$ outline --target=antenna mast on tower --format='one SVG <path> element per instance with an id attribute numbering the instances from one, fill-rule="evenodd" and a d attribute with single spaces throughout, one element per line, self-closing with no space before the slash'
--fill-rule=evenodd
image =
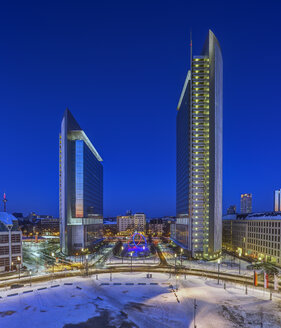
<path id="1" fill-rule="evenodd" d="M 4 208 L 4 212 L 6 212 L 6 206 L 7 200 L 5 192 L 4 191 L 3 200 Z"/>

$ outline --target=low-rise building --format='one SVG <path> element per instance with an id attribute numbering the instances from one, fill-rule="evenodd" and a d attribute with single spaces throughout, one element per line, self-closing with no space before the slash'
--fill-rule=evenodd
<path id="1" fill-rule="evenodd" d="M 264 213 L 238 214 L 236 215 L 227 215 L 223 217 L 223 234 L 222 239 L 223 247 L 227 250 L 236 252 L 257 259 L 272 263 L 281 266 L 281 245 L 280 241 L 281 231 L 281 212 L 266 212 Z"/>
<path id="2" fill-rule="evenodd" d="M 0 212 L 0 271 L 10 271 L 17 268 L 22 265 L 22 234 L 19 228 L 17 219 L 13 215 L 6 212 Z"/>

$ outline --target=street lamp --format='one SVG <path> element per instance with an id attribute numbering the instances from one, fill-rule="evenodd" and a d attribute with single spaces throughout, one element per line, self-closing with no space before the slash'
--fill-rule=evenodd
<path id="1" fill-rule="evenodd" d="M 86 274 L 88 277 L 88 254 L 86 254 Z"/>
<path id="2" fill-rule="evenodd" d="M 176 290 L 178 290 L 178 280 L 179 276 L 177 274 L 176 279 Z"/>
<path id="3" fill-rule="evenodd" d="M 181 247 L 181 268 L 182 266 L 182 257 L 183 249 Z"/>
<path id="4" fill-rule="evenodd" d="M 53 261 L 52 265 L 53 263 L 53 276 L 54 274 L 54 259 Z M 55 255 L 53 251 L 51 254 L 51 256 L 54 258 L 54 254 Z"/>
<path id="5" fill-rule="evenodd" d="M 130 253 L 131 257 L 131 273 L 132 271 L 132 264 L 133 252 Z"/>
<path id="6" fill-rule="evenodd" d="M 176 264 L 177 254 L 174 254 L 175 260 L 175 273 L 176 271 Z"/>
<path id="7" fill-rule="evenodd" d="M 81 255 L 82 259 L 80 260 L 82 260 L 82 264 L 84 264 L 84 254 L 83 254 L 85 250 L 83 247 L 81 250 Z"/>
<path id="8" fill-rule="evenodd" d="M 123 252 L 124 248 L 125 247 L 121 246 L 121 251 L 122 263 L 123 265 Z"/>
<path id="9" fill-rule="evenodd" d="M 241 272 L 241 265 L 240 260 L 241 256 L 241 252 L 239 252 L 239 276 Z"/>
<path id="10" fill-rule="evenodd" d="M 30 287 L 31 285 L 31 275 L 32 271 L 30 270 L 29 269 L 30 281 Z"/>
<path id="11" fill-rule="evenodd" d="M 218 280 L 217 284 L 219 284 L 219 280 L 220 266 L 220 259 L 218 259 Z"/>
<path id="12" fill-rule="evenodd" d="M 20 265 L 21 257 L 19 256 L 18 255 L 17 259 L 19 263 L 18 265 L 19 267 L 19 280 L 20 278 L 20 268 L 21 270 Z"/>

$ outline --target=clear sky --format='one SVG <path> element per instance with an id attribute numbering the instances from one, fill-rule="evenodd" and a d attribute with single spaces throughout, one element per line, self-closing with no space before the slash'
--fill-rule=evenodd
<path id="1" fill-rule="evenodd" d="M 31 211 L 58 216 L 58 159 L 60 125 L 64 110 L 68 106 L 79 124 L 85 131 L 104 160 L 104 216 L 113 216 L 122 214 L 128 209 L 145 212 L 150 216 L 175 215 L 176 155 L 176 107 L 189 65 L 189 32 L 193 30 L 193 51 L 199 55 L 209 28 L 213 30 L 221 45 L 224 63 L 224 133 L 223 202 L 224 212 L 230 203 L 239 205 L 240 193 L 253 193 L 253 207 L 254 211 L 273 210 L 273 189 L 281 187 L 281 166 L 280 137 L 281 111 L 281 38 L 280 1 L 164 1 L 50 1 L 17 1 L 1 3 L 0 18 L 0 66 L 1 152 L 0 193 L 6 192 L 8 200 L 7 207 L 10 212 L 17 211 L 27 213 Z"/>

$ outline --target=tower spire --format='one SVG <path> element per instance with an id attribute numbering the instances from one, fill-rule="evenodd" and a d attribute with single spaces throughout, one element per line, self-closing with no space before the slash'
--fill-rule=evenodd
<path id="1" fill-rule="evenodd" d="M 7 200 L 5 192 L 4 191 L 3 200 L 4 208 L 4 212 L 6 212 L 6 206 Z"/>

